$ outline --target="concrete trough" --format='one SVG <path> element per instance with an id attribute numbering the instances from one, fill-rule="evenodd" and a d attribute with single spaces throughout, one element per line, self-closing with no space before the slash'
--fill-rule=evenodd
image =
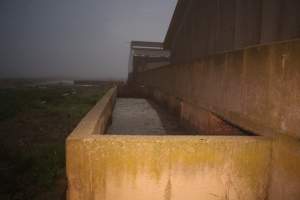
<path id="1" fill-rule="evenodd" d="M 150 199 L 175 200 L 187 199 L 192 200 L 211 200 L 215 199 L 250 200 L 281 199 L 273 195 L 270 199 L 270 187 L 274 185 L 272 174 L 282 175 L 281 171 L 274 171 L 274 162 L 278 162 L 279 153 L 274 152 L 273 147 L 276 143 L 273 139 L 259 136 L 187 136 L 179 135 L 147 136 L 142 134 L 138 135 L 109 135 L 105 134 L 111 119 L 117 95 L 117 88 L 112 88 L 83 119 L 67 139 L 66 144 L 66 157 L 68 185 L 67 200 L 146 200 Z M 298 166 L 299 156 L 295 155 L 295 161 L 286 163 L 283 167 L 293 167 Z M 289 197 L 298 197 L 297 189 L 289 188 Z M 280 187 L 284 184 L 282 177 L 278 176 L 275 186 Z M 296 181 L 295 186 L 297 186 L 297 176 L 290 179 Z M 287 196 L 283 191 L 282 196 Z"/>
<path id="2" fill-rule="evenodd" d="M 69 155 L 67 159 L 68 181 L 69 181 L 68 198 L 74 200 L 84 199 L 99 200 L 146 200 L 159 199 L 163 200 L 170 199 L 179 200 L 183 199 L 196 200 L 230 199 L 261 200 L 266 199 L 267 195 L 268 182 L 270 177 L 271 147 L 271 141 L 258 137 L 245 137 L 179 136 L 124 136 L 92 135 L 85 138 L 73 138 L 68 141 L 67 151 Z"/>

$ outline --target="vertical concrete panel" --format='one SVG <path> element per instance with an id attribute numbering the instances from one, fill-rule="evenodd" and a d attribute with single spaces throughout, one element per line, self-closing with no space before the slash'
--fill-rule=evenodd
<path id="1" fill-rule="evenodd" d="M 285 52 L 281 56 L 281 67 L 283 70 L 284 78 L 283 76 L 284 91 L 286 91 L 282 102 L 281 103 L 282 112 L 281 117 L 281 128 L 282 132 L 287 132 L 287 131 L 291 134 L 295 136 L 300 136 L 299 132 L 300 110 L 300 70 L 299 66 L 300 60 L 300 42 L 296 43 L 290 43 L 285 45 Z"/>
<path id="2" fill-rule="evenodd" d="M 200 68 L 198 67 L 199 63 L 200 62 L 196 62 L 194 63 L 190 66 L 191 70 L 191 84 L 192 96 L 190 97 L 197 99 L 199 95 L 199 90 L 201 90 L 201 86 L 202 87 L 200 83 L 199 74 L 198 76 Z"/>
<path id="3" fill-rule="evenodd" d="M 268 64 L 271 66 L 270 71 L 270 87 L 268 91 L 269 95 L 268 108 L 269 106 L 269 122 L 270 126 L 274 128 L 283 133 L 288 133 L 294 136 L 299 136 L 298 132 L 300 117 L 300 85 L 299 87 L 300 73 L 299 67 L 300 59 L 299 57 L 300 53 L 300 46 L 298 42 L 294 42 L 296 43 L 276 44 L 270 46 L 270 53 L 271 57 Z"/>
<path id="4" fill-rule="evenodd" d="M 299 37 L 300 35 L 300 12 L 299 14 L 300 6 L 300 2 L 297 0 L 263 0 L 262 26 L 262 34 L 261 43 L 266 43 L 274 41 L 287 40 Z"/>
<path id="5" fill-rule="evenodd" d="M 184 26 L 184 58 L 183 63 L 189 63 L 192 57 L 192 49 L 190 48 L 192 43 L 191 37 L 192 29 L 191 31 L 192 27 L 193 26 Z"/>
<path id="6" fill-rule="evenodd" d="M 171 54 L 172 55 L 171 60 L 172 63 L 176 64 L 180 63 L 181 57 L 182 56 L 180 50 L 182 50 L 181 47 L 181 42 L 180 37 L 182 37 L 181 34 L 182 36 L 182 32 L 183 31 L 179 30 L 178 31 L 177 35 L 178 34 L 176 38 L 176 42 L 174 42 L 173 48 Z"/>
<path id="7" fill-rule="evenodd" d="M 268 190 L 269 198 L 267 199 L 274 200 L 296 200 L 300 199 L 300 167 L 299 169 L 300 163 L 300 144 L 299 140 L 296 140 L 292 138 L 284 136 L 279 136 L 281 137 L 276 138 L 273 145 L 273 149 L 272 158 L 273 158 L 272 165 L 272 171 L 271 175 L 269 191 Z"/>
<path id="8" fill-rule="evenodd" d="M 192 65 L 188 65 L 190 66 L 186 66 L 187 72 L 187 81 L 185 86 L 187 93 L 187 97 L 191 97 L 195 95 L 194 94 L 193 87 L 188 87 L 193 84 L 193 82 L 191 78 L 192 72 L 193 72 Z"/>
<path id="9" fill-rule="evenodd" d="M 300 7 L 300 1 L 296 0 L 200 0 L 191 0 L 181 4 L 186 5 L 176 12 L 182 13 L 182 18 L 178 19 L 176 31 L 169 27 L 174 33 L 176 37 L 173 37 L 172 46 L 172 63 L 188 63 L 202 57 L 220 52 L 243 48 L 254 45 L 292 39 L 300 37 Z"/>
<path id="10" fill-rule="evenodd" d="M 281 13 L 282 0 L 263 0 L 262 3 L 262 14 L 261 35 L 261 39 L 260 43 L 269 43 L 280 39 L 280 31 L 281 25 L 280 21 Z"/>
<path id="11" fill-rule="evenodd" d="M 171 90 L 169 91 L 171 95 L 172 94 L 176 94 L 176 74 L 174 73 L 177 73 L 173 70 L 172 70 L 171 66 L 168 66 L 168 69 L 167 73 L 169 74 L 170 78 L 168 83 L 166 84 L 170 85 Z M 162 76 L 161 78 L 163 78 Z"/>
<path id="12" fill-rule="evenodd" d="M 206 62 L 207 63 L 203 66 L 206 68 L 206 82 L 205 87 L 206 85 L 205 92 L 207 94 L 205 99 L 205 103 L 209 103 L 208 102 L 212 103 L 212 105 L 214 105 L 213 102 L 215 100 L 211 97 L 214 95 L 210 92 L 208 91 L 212 91 L 216 88 L 216 84 L 210 84 L 214 82 L 214 74 L 213 63 L 213 59 L 211 57 L 207 57 Z"/>
<path id="13" fill-rule="evenodd" d="M 202 98 L 204 103 L 205 103 L 209 102 L 210 98 L 210 97 L 211 96 L 206 94 L 210 94 L 210 70 L 209 65 L 210 67 L 210 61 L 209 57 L 205 57 L 207 58 L 204 58 L 202 63 L 203 73 L 201 76 L 201 79 L 202 77 L 204 81 L 203 82 L 204 86 L 203 91 L 201 98 Z"/>
<path id="14" fill-rule="evenodd" d="M 230 50 L 234 49 L 235 28 L 236 10 L 236 0 L 219 0 L 219 23 L 215 25 L 218 26 L 216 41 L 216 50 L 217 52 L 221 52 Z"/>
<path id="15" fill-rule="evenodd" d="M 198 31 L 199 27 L 197 25 L 199 13 L 199 9 L 197 6 L 197 1 L 192 1 L 193 6 L 192 11 L 190 14 L 191 18 L 190 24 L 191 28 L 191 36 L 190 38 L 191 44 L 189 48 L 191 49 L 191 57 L 193 61 L 199 57 L 199 51 L 198 53 L 199 45 L 199 38 Z"/>
<path id="16" fill-rule="evenodd" d="M 285 107 L 286 102 L 286 98 L 290 92 L 290 89 L 286 87 L 284 83 L 285 81 L 286 71 L 285 67 L 286 63 L 287 47 L 286 45 L 275 44 L 270 46 L 270 67 L 271 65 L 270 72 L 270 77 L 269 100 L 269 106 L 270 118 L 271 118 L 270 122 L 270 126 L 275 128 L 279 130 L 285 131 L 286 126 L 285 121 L 281 119 L 283 112 L 283 107 Z"/>
<path id="17" fill-rule="evenodd" d="M 204 100 L 203 97 L 203 92 L 205 89 L 205 78 L 203 77 L 205 73 L 204 74 L 204 70 L 203 61 L 197 61 L 199 62 L 195 62 L 192 66 L 192 72 L 191 79 L 193 80 L 192 84 L 194 85 L 190 86 L 193 88 L 193 94 L 198 103 L 202 102 L 202 104 Z"/>
<path id="18" fill-rule="evenodd" d="M 243 60 L 244 55 L 243 52 L 238 51 L 236 52 L 232 52 L 227 54 L 226 59 L 226 63 L 224 75 L 223 88 L 221 93 L 223 94 L 223 101 L 223 105 L 226 105 L 226 109 L 230 110 L 230 111 L 238 113 L 242 112 L 242 107 L 243 103 L 242 99 L 244 90 L 243 85 L 243 64 L 244 58 Z"/>
<path id="19" fill-rule="evenodd" d="M 192 44 L 188 47 L 192 49 L 191 55 L 192 55 L 191 59 L 188 59 L 189 63 L 192 59 L 196 59 L 205 56 L 209 54 L 215 53 L 216 47 L 216 35 L 218 28 L 218 23 L 219 18 L 218 5 L 219 0 L 201 1 L 197 1 L 193 0 L 191 5 L 192 7 L 189 14 L 189 20 L 186 21 L 186 23 L 190 28 L 192 34 L 186 34 L 186 38 L 187 36 L 190 44 Z"/>
<path id="20" fill-rule="evenodd" d="M 203 6 L 203 1 L 197 1 L 194 3 L 195 9 L 194 7 L 195 19 L 194 25 L 195 27 L 195 37 L 190 39 L 194 41 L 195 48 L 193 49 L 197 58 L 203 57 L 203 55 L 207 55 L 208 53 L 209 44 L 208 40 L 209 36 L 208 34 L 209 26 L 208 28 L 207 18 L 206 14 L 207 12 Z"/>
<path id="21" fill-rule="evenodd" d="M 170 58 L 170 63 L 175 64 L 176 64 L 176 62 L 178 58 L 179 54 L 178 56 L 178 49 L 177 47 L 178 43 L 174 41 L 172 46 Z"/>
<path id="22" fill-rule="evenodd" d="M 244 102 L 243 115 L 252 120 L 258 122 L 265 119 L 269 117 L 268 99 L 269 87 L 269 81 L 270 77 L 269 74 L 269 70 L 270 66 L 268 64 L 269 49 L 266 47 L 258 47 L 244 50 L 244 56 L 245 64 L 244 62 L 246 72 L 245 75 L 245 82 L 244 89 L 245 91 L 243 99 Z"/>
<path id="23" fill-rule="evenodd" d="M 180 69 L 181 79 L 180 90 L 182 91 L 183 97 L 184 98 L 188 98 L 190 93 L 191 92 L 189 92 L 191 88 L 189 87 L 190 83 L 190 75 L 189 71 L 190 71 L 188 67 L 186 66 L 188 65 L 182 65 L 184 66 Z"/>
<path id="24" fill-rule="evenodd" d="M 280 29 L 280 39 L 283 40 L 291 39 L 300 37 L 300 11 L 299 13 L 300 7 L 300 1 L 298 0 L 282 0 L 283 2 L 281 5 L 281 18 L 280 22 L 281 26 Z"/>
<path id="25" fill-rule="evenodd" d="M 191 1 L 193 2 L 192 11 L 190 14 L 191 34 L 189 39 L 191 43 L 189 47 L 191 50 L 191 59 L 194 60 L 198 58 L 199 56 L 199 52 L 197 52 L 198 47 L 199 45 L 198 40 L 199 42 L 199 36 L 197 33 L 197 29 L 199 28 L 197 25 L 197 20 L 199 13 L 199 9 L 197 6 L 197 2 L 199 1 Z"/>
<path id="26" fill-rule="evenodd" d="M 192 49 L 191 47 L 194 41 L 192 40 L 193 28 L 193 21 L 194 23 L 193 16 L 193 8 L 194 1 L 191 1 L 183 3 L 184 5 L 182 12 L 182 17 L 180 20 L 180 24 L 178 25 L 178 29 L 176 35 L 176 40 L 174 46 L 175 50 L 173 51 L 176 52 L 175 60 L 174 60 L 176 64 L 185 63 L 192 59 Z"/>
<path id="27" fill-rule="evenodd" d="M 208 1 L 205 1 L 204 7 L 206 12 L 205 12 L 207 17 L 206 18 L 208 26 L 208 39 L 207 37 L 208 43 L 208 50 L 206 53 L 209 55 L 214 54 L 216 51 L 216 42 L 217 32 L 219 24 L 219 0 L 212 0 Z"/>
<path id="28" fill-rule="evenodd" d="M 223 87 L 222 89 L 223 80 L 222 82 L 223 75 L 225 71 L 226 61 L 226 55 L 224 54 L 218 54 L 218 55 L 210 57 L 210 66 L 208 66 L 210 71 L 210 79 L 209 90 L 212 91 L 216 91 L 214 92 L 210 92 L 210 96 L 211 96 L 208 103 L 212 105 L 217 107 L 219 105 L 223 104 L 223 99 L 222 99 L 224 91 L 222 91 Z"/>
<path id="29" fill-rule="evenodd" d="M 197 30 L 199 27 L 196 26 L 197 20 L 197 15 L 199 15 L 198 9 L 196 5 L 198 1 L 192 0 L 188 3 L 187 11 L 185 14 L 184 28 L 184 32 L 183 39 L 186 41 L 184 42 L 185 48 L 185 60 L 184 58 L 185 63 L 189 63 L 190 62 L 195 58 L 194 56 L 195 40 L 197 40 L 198 39 Z"/>
<path id="30" fill-rule="evenodd" d="M 236 0 L 236 17 L 235 48 L 241 48 L 246 47 L 250 45 L 258 44 L 260 40 L 261 26 L 261 1 L 263 0 Z"/>
<path id="31" fill-rule="evenodd" d="M 68 181 L 68 189 L 67 194 L 68 200 L 76 200 L 89 199 L 93 199 L 93 189 L 95 189 L 91 187 L 91 170 L 90 172 L 91 166 L 89 152 L 87 144 L 88 144 L 87 140 L 73 139 L 67 140 L 66 149 L 66 161 L 67 165 L 66 166 Z"/>

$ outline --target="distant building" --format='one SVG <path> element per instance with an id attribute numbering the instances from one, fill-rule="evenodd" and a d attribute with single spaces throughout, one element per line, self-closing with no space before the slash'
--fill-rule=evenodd
<path id="1" fill-rule="evenodd" d="M 157 68 L 163 66 L 168 65 L 169 63 L 170 53 L 168 50 L 164 50 L 163 47 L 163 43 L 156 42 L 136 41 L 132 41 L 130 47 L 129 68 L 129 75 L 128 79 L 129 81 L 133 79 L 134 79 L 135 74 L 141 72 Z"/>

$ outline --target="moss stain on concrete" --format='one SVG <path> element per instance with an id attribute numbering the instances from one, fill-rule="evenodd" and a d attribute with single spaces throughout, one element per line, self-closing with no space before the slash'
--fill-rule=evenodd
<path id="1" fill-rule="evenodd" d="M 229 139 L 225 137 L 213 138 L 189 137 L 145 137 L 139 136 L 135 137 L 125 136 L 101 136 L 84 142 L 72 141 L 74 145 L 70 151 L 78 152 L 76 159 L 68 161 L 73 163 L 73 168 L 68 170 L 82 177 L 74 181 L 79 183 L 77 189 L 86 187 L 86 192 L 106 193 L 107 183 L 112 184 L 114 188 L 118 188 L 122 191 L 132 187 L 134 188 L 138 187 L 144 177 L 159 188 L 162 187 L 166 190 L 166 184 L 173 184 L 172 179 L 176 180 L 179 179 L 189 185 L 191 180 L 198 179 L 200 188 L 202 176 L 210 176 L 211 179 L 217 180 L 219 176 L 225 176 L 226 181 L 229 176 L 234 176 L 230 179 L 238 181 L 232 185 L 235 185 L 240 182 L 249 188 L 247 192 L 235 191 L 239 193 L 244 193 L 249 196 L 254 195 L 255 199 L 262 193 L 257 191 L 266 184 L 266 181 L 257 181 L 256 177 L 264 177 L 267 166 L 267 161 L 265 160 L 268 156 L 269 143 L 263 140 L 249 138 Z M 217 187 L 225 187 L 221 180 Z M 267 153 L 257 154 L 261 150 Z M 167 192 L 167 196 L 171 195 Z M 227 168 L 228 165 L 232 167 Z"/>

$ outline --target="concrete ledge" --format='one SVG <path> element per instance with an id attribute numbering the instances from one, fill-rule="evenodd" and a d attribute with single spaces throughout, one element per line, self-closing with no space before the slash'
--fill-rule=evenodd
<path id="1" fill-rule="evenodd" d="M 219 198 L 226 199 L 262 200 L 266 198 L 269 178 L 269 169 L 271 161 L 271 141 L 262 137 L 200 136 L 124 136 L 90 135 L 84 138 L 73 138 L 67 141 L 67 150 L 69 154 L 67 158 L 67 168 L 69 185 L 68 192 L 68 200 L 117 200 L 184 199 L 195 200 L 202 199 L 207 200 Z"/>
<path id="2" fill-rule="evenodd" d="M 86 115 L 80 122 L 70 135 L 67 140 L 76 137 L 83 136 L 83 137 L 94 134 L 104 134 L 106 130 L 108 124 L 111 119 L 112 113 L 116 98 L 117 90 L 115 87 L 111 89 L 101 98 L 101 99 Z"/>

